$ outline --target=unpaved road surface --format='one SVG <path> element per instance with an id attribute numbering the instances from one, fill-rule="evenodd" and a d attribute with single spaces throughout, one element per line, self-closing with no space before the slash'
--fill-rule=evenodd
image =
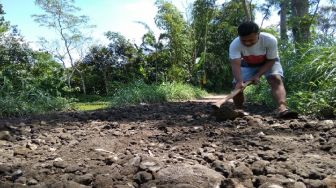
<path id="1" fill-rule="evenodd" d="M 301 116 L 297 119 L 287 120 L 276 119 L 272 115 L 272 110 L 266 109 L 262 106 L 248 105 L 246 110 L 250 114 L 234 120 L 218 121 L 210 115 L 212 110 L 209 101 L 191 101 L 178 103 L 142 104 L 142 105 L 88 112 L 74 112 L 53 114 L 23 118 L 4 119 L 0 120 L 0 188 L 12 187 L 65 188 L 89 187 L 106 188 L 110 187 L 123 188 L 139 187 L 176 188 L 254 187 L 269 188 L 313 188 L 336 187 L 336 121 L 332 119 L 319 120 L 314 118 Z"/>

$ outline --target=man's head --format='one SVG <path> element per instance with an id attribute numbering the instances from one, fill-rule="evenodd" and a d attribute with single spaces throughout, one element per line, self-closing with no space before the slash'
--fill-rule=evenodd
<path id="1" fill-rule="evenodd" d="M 243 22 L 243 23 L 239 25 L 238 30 L 239 37 L 242 44 L 249 47 L 249 46 L 253 46 L 254 44 L 258 42 L 259 34 L 259 26 L 255 23 L 251 21 L 246 21 L 248 22 Z"/>

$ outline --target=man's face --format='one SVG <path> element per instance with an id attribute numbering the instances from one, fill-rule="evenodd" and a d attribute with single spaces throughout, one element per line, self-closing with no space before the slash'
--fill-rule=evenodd
<path id="1" fill-rule="evenodd" d="M 243 45 L 248 47 L 252 46 L 258 42 L 259 37 L 259 33 L 252 33 L 246 36 L 241 36 L 239 37 L 241 42 Z"/>

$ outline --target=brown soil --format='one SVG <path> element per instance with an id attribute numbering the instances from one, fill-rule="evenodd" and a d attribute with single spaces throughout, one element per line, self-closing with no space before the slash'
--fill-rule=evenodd
<path id="1" fill-rule="evenodd" d="M 218 121 L 210 115 L 212 110 L 210 100 L 170 103 L 148 104 L 88 112 L 70 112 L 0 120 L 0 187 L 64 187 L 68 188 L 77 187 L 136 187 L 191 187 L 274 187 L 307 187 L 318 188 L 327 187 L 336 188 L 336 121 L 332 119 L 321 120 L 310 117 L 301 116 L 297 119 L 283 120 L 274 118 L 271 110 L 262 106 L 252 105 L 247 105 L 246 109 L 247 115 L 232 120 Z"/>

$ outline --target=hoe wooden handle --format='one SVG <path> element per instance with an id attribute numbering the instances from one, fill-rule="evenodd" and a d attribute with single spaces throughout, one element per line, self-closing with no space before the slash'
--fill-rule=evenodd
<path id="1" fill-rule="evenodd" d="M 231 99 L 239 93 L 244 90 L 246 86 L 250 85 L 252 82 L 253 81 L 248 81 L 246 82 L 245 82 L 242 88 L 236 89 L 234 90 L 228 95 L 222 99 L 216 102 L 212 105 L 215 108 L 220 108 L 222 105 L 224 103 L 230 99 Z"/>

